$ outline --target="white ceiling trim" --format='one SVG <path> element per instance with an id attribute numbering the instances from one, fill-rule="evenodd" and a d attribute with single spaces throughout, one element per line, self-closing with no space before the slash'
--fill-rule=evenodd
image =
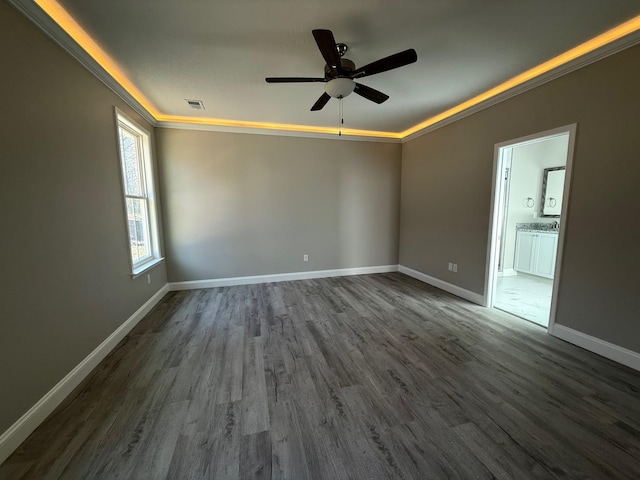
<path id="1" fill-rule="evenodd" d="M 414 133 L 402 138 L 402 144 L 434 131 L 445 126 L 523 93 L 565 75 L 640 43 L 640 31 L 635 32 L 601 47 L 554 69 L 482 102 Z"/>
<path id="2" fill-rule="evenodd" d="M 371 136 L 362 136 L 350 135 L 343 133 L 340 137 L 338 134 L 311 132 L 296 131 L 292 130 L 280 130 L 264 128 L 237 127 L 217 125 L 177 122 L 157 121 L 155 126 L 159 128 L 169 128 L 189 130 L 208 131 L 227 133 L 236 133 L 253 134 L 277 136 L 300 137 L 334 140 L 342 140 L 387 143 L 402 143 L 401 138 L 394 138 Z"/>
<path id="3" fill-rule="evenodd" d="M 79 45 L 32 0 L 6 0 L 28 18 L 53 40 L 146 120 L 155 127 L 239 133 L 346 140 L 391 143 L 404 143 L 436 130 L 536 87 L 640 43 L 640 31 L 635 32 L 578 58 L 482 102 L 401 139 L 371 136 L 342 135 L 277 129 L 174 122 L 159 121 Z"/>
<path id="4" fill-rule="evenodd" d="M 56 23 L 36 4 L 30 0 L 6 0 L 34 23 L 46 34 L 117 95 L 147 121 L 155 127 L 157 123 L 153 116 L 110 75 L 81 47 Z"/>

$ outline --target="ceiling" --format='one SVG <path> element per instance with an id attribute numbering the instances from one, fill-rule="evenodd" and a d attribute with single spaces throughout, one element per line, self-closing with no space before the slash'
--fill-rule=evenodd
<path id="1" fill-rule="evenodd" d="M 323 76 L 324 63 L 310 31 L 314 28 L 332 29 L 337 42 L 347 43 L 349 50 L 345 56 L 360 66 L 411 47 L 417 51 L 417 63 L 360 80 L 365 84 L 391 96 L 380 106 L 354 94 L 344 100 L 344 119 L 346 128 L 392 132 L 401 132 L 558 55 L 640 14 L 639 0 L 548 0 L 526 1 L 502 0 L 262 0 L 112 0 L 94 3 L 84 0 L 57 0 L 118 65 L 131 82 L 143 93 L 157 112 L 168 115 L 329 127 L 338 126 L 339 104 L 334 98 L 318 113 L 309 109 L 323 92 L 323 83 L 267 84 L 263 79 L 268 76 Z M 203 100 L 205 111 L 192 110 L 184 99 Z"/>

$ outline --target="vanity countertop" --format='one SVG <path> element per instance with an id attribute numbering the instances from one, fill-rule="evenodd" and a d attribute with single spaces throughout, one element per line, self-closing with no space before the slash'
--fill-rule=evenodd
<path id="1" fill-rule="evenodd" d="M 558 234 L 558 227 L 553 224 L 555 223 L 516 223 L 516 231 L 534 232 L 541 233 L 547 233 Z"/>

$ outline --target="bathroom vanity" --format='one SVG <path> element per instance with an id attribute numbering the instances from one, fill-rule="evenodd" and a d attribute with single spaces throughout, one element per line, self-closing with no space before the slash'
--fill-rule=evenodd
<path id="1" fill-rule="evenodd" d="M 557 255 L 558 233 L 558 229 L 550 224 L 517 224 L 516 245 L 515 254 L 514 269 L 519 272 L 530 274 L 553 279 Z"/>

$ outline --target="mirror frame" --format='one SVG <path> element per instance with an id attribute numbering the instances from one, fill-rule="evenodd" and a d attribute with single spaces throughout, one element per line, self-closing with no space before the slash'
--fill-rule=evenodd
<path id="1" fill-rule="evenodd" d="M 542 189 L 541 202 L 540 217 L 551 218 L 560 218 L 561 216 L 560 214 L 556 215 L 550 215 L 544 214 L 544 209 L 546 197 L 547 179 L 548 173 L 551 171 L 566 170 L 566 166 L 559 166 L 561 167 L 544 168 L 543 173 Z"/>

